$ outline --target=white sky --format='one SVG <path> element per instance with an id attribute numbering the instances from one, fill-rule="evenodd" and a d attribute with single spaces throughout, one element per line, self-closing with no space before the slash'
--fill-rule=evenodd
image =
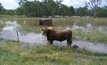
<path id="1" fill-rule="evenodd" d="M 21 0 L 0 0 L 0 2 L 5 9 L 15 9 L 19 6 L 18 2 Z M 83 7 L 85 6 L 85 2 L 84 4 L 85 0 L 63 0 L 62 4 L 64 4 L 68 6 L 73 6 L 74 8 Z M 101 0 L 103 1 L 101 5 L 102 6 L 107 5 L 107 0 Z M 27 0 L 30 1 L 34 1 L 32 0 Z"/>

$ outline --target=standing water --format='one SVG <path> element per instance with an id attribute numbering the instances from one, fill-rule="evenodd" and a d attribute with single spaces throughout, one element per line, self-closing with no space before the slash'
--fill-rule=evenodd
<path id="1" fill-rule="evenodd" d="M 1 33 L 0 38 L 8 40 L 13 40 L 18 41 L 18 39 L 19 37 L 19 41 L 22 43 L 27 43 L 31 46 L 33 46 L 35 44 L 42 45 L 40 44 L 44 45 L 44 43 L 46 43 L 46 39 L 43 37 L 42 33 L 36 34 L 32 32 L 30 33 L 26 33 L 26 34 L 22 32 L 21 32 L 18 30 L 22 27 L 18 24 L 17 23 L 16 21 L 10 22 L 11 21 L 7 22 L 6 21 L 6 26 L 4 27 L 0 33 Z M 17 33 L 17 31 L 18 31 L 18 32 Z M 18 36 L 17 35 L 18 33 Z M 44 42 L 44 40 L 45 40 L 45 41 Z M 46 45 L 46 44 L 45 44 L 45 45 Z"/>
<path id="2" fill-rule="evenodd" d="M 47 41 L 46 37 L 41 34 L 43 33 L 40 33 L 36 34 L 32 32 L 30 33 L 24 34 L 24 33 L 19 31 L 19 30 L 21 27 L 19 24 L 18 25 L 16 21 L 10 22 L 9 20 L 7 23 L 6 21 L 6 26 L 4 27 L 0 33 L 1 33 L 0 36 L 0 38 L 8 40 L 13 40 L 17 41 L 18 40 L 17 36 L 17 32 L 15 31 L 18 31 L 18 33 L 19 41 L 23 44 L 24 43 L 25 44 L 29 44 L 30 47 L 40 45 L 47 45 Z M 107 55 L 107 45 L 100 43 L 96 43 L 85 41 L 73 41 L 73 44 L 71 45 L 76 45 L 80 48 L 78 49 L 85 49 L 92 52 L 106 53 Z M 53 44 L 59 46 L 67 46 L 66 41 L 58 42 L 60 41 L 54 41 Z M 79 28 L 84 29 L 84 27 L 78 27 L 78 26 L 74 24 L 73 28 L 75 29 Z M 88 24 L 87 27 L 90 27 L 91 25 L 92 24 Z"/>

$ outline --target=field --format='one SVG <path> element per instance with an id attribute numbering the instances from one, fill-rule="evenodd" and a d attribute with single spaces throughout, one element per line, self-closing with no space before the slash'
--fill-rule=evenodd
<path id="1" fill-rule="evenodd" d="M 106 65 L 107 63 L 107 54 L 101 53 L 95 53 L 88 51 L 87 50 L 83 48 L 82 50 L 69 48 L 65 47 L 55 46 L 56 45 L 48 46 L 40 46 L 32 47 L 26 46 L 23 48 L 21 48 L 21 43 L 16 41 L 12 41 L 8 40 L 4 41 L 1 39 L 0 40 L 0 65 Z M 107 32 L 106 34 L 107 28 L 107 18 L 99 18 L 81 17 L 66 17 L 62 18 L 52 18 L 53 23 L 53 27 L 58 30 L 68 29 L 72 30 L 73 34 L 73 41 L 78 40 L 83 40 L 95 43 L 97 44 L 98 42 L 103 44 L 107 44 Z M 42 28 L 46 28 L 48 26 L 39 26 L 39 18 L 2 18 L 2 23 L 0 23 L 0 28 L 1 32 L 3 27 L 4 28 L 6 24 L 4 22 L 8 21 L 13 22 L 13 21 L 17 21 L 17 23 L 21 25 L 20 31 L 26 31 L 27 33 L 32 32 L 37 33 L 35 34 L 40 33 Z"/>

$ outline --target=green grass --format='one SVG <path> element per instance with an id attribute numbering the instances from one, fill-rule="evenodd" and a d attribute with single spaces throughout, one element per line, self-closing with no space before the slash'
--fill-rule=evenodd
<path id="1" fill-rule="evenodd" d="M 4 21 L 3 23 L 2 21 L 0 24 L 0 32 L 5 25 Z"/>
<path id="2" fill-rule="evenodd" d="M 88 38 L 87 39 L 93 42 L 100 42 L 107 43 L 107 35 L 102 33 L 97 30 L 94 30 L 90 32 L 90 34 L 89 32 L 87 36 Z"/>
<path id="3" fill-rule="evenodd" d="M 70 48 L 62 47 L 52 46 L 54 45 L 50 46 L 39 46 L 36 48 L 30 48 L 26 47 L 22 49 L 20 47 L 20 43 L 18 42 L 12 41 L 8 41 L 4 44 L 0 44 L 0 65 L 105 65 L 107 64 L 106 60 L 107 62 L 107 56 L 106 54 L 96 53 L 92 53 L 87 51 L 83 49 L 84 50 L 78 50 Z"/>

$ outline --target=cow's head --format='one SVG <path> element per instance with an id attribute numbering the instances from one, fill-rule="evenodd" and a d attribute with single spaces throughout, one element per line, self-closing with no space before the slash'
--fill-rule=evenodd
<path id="1" fill-rule="evenodd" d="M 45 36 L 48 36 L 46 35 L 50 32 L 49 31 L 53 30 L 53 27 L 49 27 L 45 29 L 42 29 L 43 33 L 41 33 Z"/>

